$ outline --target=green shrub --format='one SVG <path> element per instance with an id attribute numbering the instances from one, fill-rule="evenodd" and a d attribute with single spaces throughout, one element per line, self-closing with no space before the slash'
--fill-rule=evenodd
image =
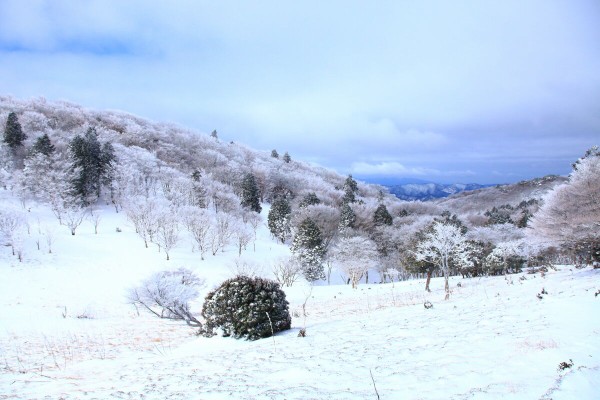
<path id="1" fill-rule="evenodd" d="M 211 292 L 206 296 L 202 311 L 202 315 L 205 320 L 203 331 L 204 336 L 213 336 L 217 328 L 221 329 L 223 336 L 232 336 L 236 338 L 244 338 L 251 340 L 268 337 L 277 332 L 290 329 L 291 325 L 291 319 L 285 294 L 280 288 L 279 284 L 273 281 L 260 278 L 253 278 L 245 276 L 238 276 L 224 282 L 215 290 Z"/>

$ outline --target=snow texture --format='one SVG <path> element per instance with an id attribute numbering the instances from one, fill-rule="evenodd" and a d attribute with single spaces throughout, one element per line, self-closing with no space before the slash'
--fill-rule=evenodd
<path id="1" fill-rule="evenodd" d="M 190 252 L 192 238 L 182 234 L 181 242 L 171 250 L 170 262 L 154 247 L 146 248 L 123 213 L 116 214 L 113 208 L 101 208 L 102 218 L 95 235 L 93 222 L 87 218 L 72 237 L 68 228 L 58 225 L 50 209 L 33 205 L 27 215 L 32 231 L 24 240 L 23 261 L 12 255 L 10 247 L 0 247 L 0 399 L 376 399 L 376 391 L 384 399 L 597 399 L 600 382 L 600 321 L 598 317 L 600 270 L 562 266 L 544 273 L 465 279 L 450 277 L 451 299 L 444 302 L 443 278 L 433 278 L 430 293 L 425 293 L 423 280 L 351 287 L 347 285 L 314 286 L 299 282 L 285 289 L 292 316 L 292 329 L 258 341 L 198 337 L 184 322 L 161 320 L 126 303 L 127 290 L 158 271 L 188 268 L 207 281 L 206 292 L 233 275 L 230 268 L 240 258 L 233 246 L 202 261 L 199 252 Z M 257 231 L 256 251 L 245 251 L 246 260 L 266 267 L 262 274 L 269 277 L 268 265 L 289 253 L 288 247 L 274 243 L 264 223 Z M 52 254 L 42 238 L 39 251 L 34 240 L 38 224 L 53 228 Z M 19 207 L 19 203 L 0 190 L 2 204 Z M 189 306 L 199 316 L 203 294 Z M 573 366 L 559 371 L 558 364 L 572 360 Z M 299 329 L 306 328 L 306 337 L 298 337 Z M 434 304 L 429 310 L 423 307 L 425 300 Z"/>

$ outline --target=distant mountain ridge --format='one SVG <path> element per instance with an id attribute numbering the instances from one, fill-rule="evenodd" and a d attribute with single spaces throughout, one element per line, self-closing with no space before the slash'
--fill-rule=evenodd
<path id="1" fill-rule="evenodd" d="M 444 198 L 454 194 L 460 193 L 466 191 L 470 191 L 495 186 L 497 185 L 485 185 L 473 183 L 465 184 L 458 183 L 454 184 L 422 183 L 405 183 L 407 184 L 393 185 L 385 185 L 391 194 L 395 195 L 399 199 L 408 201 L 415 200 L 425 201 L 430 200 Z"/>

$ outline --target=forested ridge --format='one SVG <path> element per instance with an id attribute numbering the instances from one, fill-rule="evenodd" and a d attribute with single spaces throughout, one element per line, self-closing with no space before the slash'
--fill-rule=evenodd
<path id="1" fill-rule="evenodd" d="M 3 209 L 0 214 L 1 236 L 17 257 L 29 201 L 49 205 L 60 224 L 68 227 L 74 236 L 83 218 L 93 218 L 95 208 L 110 204 L 116 213 L 125 213 L 145 246 L 157 245 L 169 259 L 170 249 L 182 245 L 181 236 L 191 236 L 202 259 L 223 251 L 247 252 L 261 223 L 267 225 L 274 241 L 290 245 L 290 256 L 275 275 L 282 281 L 299 275 L 310 281 L 329 281 L 333 270 L 339 271 L 354 286 L 364 279 L 384 281 L 408 278 L 416 274 L 472 276 L 518 272 L 525 266 L 556 262 L 593 263 L 599 261 L 598 230 L 600 225 L 599 174 L 600 154 L 596 146 L 575 162 L 570 178 L 553 177 L 467 192 L 432 202 L 400 201 L 381 188 L 296 159 L 286 149 L 257 151 L 241 143 L 219 139 L 218 129 L 207 135 L 170 124 L 156 123 L 122 112 L 89 110 L 71 103 L 46 101 L 42 98 L 25 101 L 0 96 L 0 125 L 4 137 L 0 145 L 0 187 L 17 195 L 23 204 L 21 210 Z"/>

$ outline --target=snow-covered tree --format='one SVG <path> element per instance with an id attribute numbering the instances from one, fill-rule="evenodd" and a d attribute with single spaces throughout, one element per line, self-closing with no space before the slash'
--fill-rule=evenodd
<path id="1" fill-rule="evenodd" d="M 469 264 L 469 252 L 470 248 L 467 240 L 460 228 L 454 225 L 436 221 L 425 235 L 422 241 L 418 243 L 415 253 L 415 258 L 419 261 L 429 262 L 437 266 L 443 273 L 445 281 L 446 300 L 450 295 L 449 283 L 450 263 L 453 262 L 459 265 L 464 265 Z"/>
<path id="2" fill-rule="evenodd" d="M 356 220 L 356 216 L 354 211 L 350 205 L 346 202 L 344 202 L 341 207 L 341 213 L 340 217 L 339 230 L 342 231 L 353 228 L 355 225 Z"/>
<path id="3" fill-rule="evenodd" d="M 260 202 L 260 195 L 257 183 L 255 178 L 253 174 L 247 173 L 244 177 L 242 181 L 241 187 L 242 191 L 241 196 L 241 206 L 255 212 L 260 213 L 262 209 Z"/>
<path id="4" fill-rule="evenodd" d="M 529 224 L 535 237 L 547 246 L 560 246 L 570 249 L 587 263 L 600 263 L 600 150 L 596 145 L 576 162 L 567 182 L 556 187 L 543 198 L 543 205 L 532 218 Z"/>
<path id="5" fill-rule="evenodd" d="M 318 197 L 314 192 L 308 192 L 303 198 L 300 202 L 298 206 L 301 208 L 304 208 L 313 205 L 317 205 L 321 203 L 321 201 Z"/>
<path id="6" fill-rule="evenodd" d="M 185 321 L 188 325 L 197 326 L 202 325 L 191 311 L 189 303 L 197 298 L 200 290 L 204 285 L 204 280 L 197 277 L 192 271 L 183 268 L 173 271 L 163 271 L 154 274 L 144 281 L 138 286 L 129 290 L 128 299 L 130 303 L 144 308 L 160 318 L 164 318 Z"/>
<path id="7" fill-rule="evenodd" d="M 5 242 L 2 244 L 7 244 L 11 246 L 12 254 L 15 255 L 16 243 L 19 236 L 19 230 L 25 223 L 25 217 L 22 212 L 16 210 L 6 209 L 4 210 L 0 210 L 0 238 Z"/>
<path id="8" fill-rule="evenodd" d="M 375 211 L 373 215 L 373 221 L 376 226 L 388 225 L 392 225 L 393 221 L 393 218 L 389 212 L 385 204 L 380 204 Z"/>
<path id="9" fill-rule="evenodd" d="M 32 153 L 38 153 L 48 157 L 55 151 L 55 147 L 52 143 L 47 133 L 45 133 L 37 139 L 32 148 Z"/>
<path id="10" fill-rule="evenodd" d="M 357 183 L 352 177 L 352 175 L 348 175 L 348 176 L 345 181 L 343 187 L 344 195 L 343 202 L 346 203 L 354 203 L 356 200 L 356 195 L 358 191 L 358 187 Z"/>
<path id="11" fill-rule="evenodd" d="M 207 250 L 208 250 L 211 227 L 211 216 L 207 209 L 190 206 L 182 209 L 180 212 L 183 224 L 191 235 L 200 252 L 201 260 L 203 260 Z"/>
<path id="12" fill-rule="evenodd" d="M 499 273 L 506 274 L 511 270 L 511 272 L 521 272 L 521 267 L 524 261 L 524 242 L 520 241 L 509 241 L 507 242 L 502 242 L 497 244 L 486 258 L 486 263 L 488 267 L 488 271 L 493 274 Z"/>
<path id="13" fill-rule="evenodd" d="M 155 241 L 157 245 L 165 251 L 167 261 L 171 259 L 169 253 L 179 241 L 179 222 L 175 211 L 167 209 L 163 209 L 156 221 L 156 230 Z"/>
<path id="14" fill-rule="evenodd" d="M 75 235 L 77 229 L 82 223 L 89 211 L 85 208 L 82 208 L 76 205 L 69 205 L 62 210 L 62 219 L 66 226 L 70 229 L 71 235 Z"/>
<path id="15" fill-rule="evenodd" d="M 331 250 L 331 256 L 335 261 L 339 269 L 348 279 L 351 283 L 353 288 L 356 288 L 360 280 L 368 271 L 376 266 L 378 262 L 378 255 L 375 249 L 375 243 L 367 237 L 357 235 L 353 236 L 341 237 Z"/>
<path id="16" fill-rule="evenodd" d="M 235 241 L 236 246 L 238 250 L 238 256 L 241 256 L 242 252 L 250 242 L 253 239 L 254 235 L 250 228 L 245 224 L 239 222 L 233 224 L 232 228 L 233 232 L 233 237 Z"/>
<path id="17" fill-rule="evenodd" d="M 302 265 L 304 277 L 310 282 L 325 278 L 324 268 L 322 263 L 325 255 L 325 250 L 323 246 L 323 242 L 320 230 L 315 222 L 311 218 L 306 218 L 300 225 L 295 233 L 291 248 L 292 253 L 297 257 Z"/>
<path id="18" fill-rule="evenodd" d="M 272 204 L 268 214 L 268 226 L 271 234 L 283 244 L 290 235 L 290 222 L 291 208 L 289 203 L 285 197 L 279 197 Z"/>

